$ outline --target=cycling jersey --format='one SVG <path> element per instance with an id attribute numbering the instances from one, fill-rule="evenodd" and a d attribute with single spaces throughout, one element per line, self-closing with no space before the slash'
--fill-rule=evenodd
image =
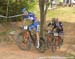
<path id="1" fill-rule="evenodd" d="M 28 18 L 27 21 L 28 19 L 33 21 L 33 22 L 29 27 L 29 31 L 32 31 L 33 28 L 35 28 L 37 33 L 38 31 L 39 33 L 40 28 L 39 30 L 40 25 L 39 27 L 40 23 L 39 21 L 36 21 L 36 18 L 34 13 L 28 12 L 28 15 L 24 15 L 24 18 L 26 20 L 25 18 Z"/>
<path id="2" fill-rule="evenodd" d="M 37 33 L 38 32 L 40 31 L 40 22 L 38 21 L 36 22 L 35 22 L 29 26 L 29 30 L 32 31 L 33 28 L 35 28 Z"/>
<path id="3" fill-rule="evenodd" d="M 29 18 L 31 20 L 35 22 L 36 18 L 34 13 L 28 12 L 28 15 L 23 15 L 25 16 L 22 18 L 26 19 L 24 18 Z"/>
<path id="4" fill-rule="evenodd" d="M 56 32 L 61 33 L 59 32 L 63 32 L 63 26 L 62 22 L 57 22 L 59 23 L 54 22 L 53 24 L 52 22 L 53 30 L 56 29 Z"/>

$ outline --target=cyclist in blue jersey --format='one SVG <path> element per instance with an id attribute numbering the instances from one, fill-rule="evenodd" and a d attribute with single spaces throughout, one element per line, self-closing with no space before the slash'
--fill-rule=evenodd
<path id="1" fill-rule="evenodd" d="M 29 31 L 33 31 L 31 30 L 35 28 L 36 30 L 37 43 L 36 49 L 37 48 L 39 48 L 39 33 L 40 23 L 37 19 L 34 13 L 30 12 L 27 11 L 26 8 L 23 8 L 22 11 L 24 15 L 25 16 L 23 17 L 25 21 L 27 17 L 28 19 L 26 20 L 31 20 L 32 22 L 32 23 L 29 27 Z"/>

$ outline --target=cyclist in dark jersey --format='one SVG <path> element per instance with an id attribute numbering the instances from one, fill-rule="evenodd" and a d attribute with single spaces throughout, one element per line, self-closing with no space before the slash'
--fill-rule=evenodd
<path id="1" fill-rule="evenodd" d="M 52 28 L 50 32 L 54 31 L 55 30 L 59 35 L 62 40 L 63 43 L 63 39 L 64 33 L 62 21 L 61 23 L 58 18 L 53 18 L 51 23 L 48 24 L 49 27 L 51 24 Z"/>
<path id="2" fill-rule="evenodd" d="M 60 34 L 64 34 L 63 30 L 63 26 L 62 22 L 59 21 L 58 18 L 54 18 L 52 22 L 53 29 L 52 30 L 56 29 L 56 33 L 57 32 Z"/>

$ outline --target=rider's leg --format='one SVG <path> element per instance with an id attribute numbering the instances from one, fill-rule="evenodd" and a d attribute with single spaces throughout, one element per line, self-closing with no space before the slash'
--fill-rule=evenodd
<path id="1" fill-rule="evenodd" d="M 40 36 L 39 38 L 39 24 L 37 23 L 32 24 L 30 27 L 29 25 L 29 29 L 30 31 L 35 28 L 36 29 L 36 33 L 37 43 L 37 47 L 35 48 L 39 48 L 40 44 L 39 43 L 40 38 L 39 40 Z"/>
<path id="2" fill-rule="evenodd" d="M 60 41 L 60 37 L 58 35 L 56 38 L 56 46 L 59 46 Z"/>
<path id="3" fill-rule="evenodd" d="M 60 39 L 64 39 L 64 32 L 62 30 L 59 34 L 59 36 L 62 38 Z"/>
<path id="4" fill-rule="evenodd" d="M 50 30 L 48 31 L 49 37 L 48 35 L 49 42 L 52 42 L 52 36 L 53 38 L 52 31 Z"/>
<path id="5" fill-rule="evenodd" d="M 61 46 L 63 44 L 64 34 L 64 32 L 60 32 L 59 35 L 59 36 L 61 40 L 60 39 Z"/>
<path id="6" fill-rule="evenodd" d="M 36 31 L 36 35 L 37 41 L 36 39 L 37 44 L 36 48 L 39 48 L 40 44 L 39 43 L 39 33 L 40 32 Z M 30 32 L 33 28 L 34 27 L 29 27 Z"/>
<path id="7" fill-rule="evenodd" d="M 40 39 L 39 38 L 39 32 L 36 32 L 37 42 L 37 47 L 35 48 L 39 48 L 40 44 L 39 43 Z"/>
<path id="8" fill-rule="evenodd" d="M 38 24 L 36 27 L 36 31 L 37 43 L 37 48 L 39 48 L 40 44 L 39 40 L 40 41 L 39 29 L 40 26 Z"/>
<path id="9" fill-rule="evenodd" d="M 34 30 L 35 26 L 33 24 L 29 26 L 29 31 L 31 32 L 32 30 L 33 28 Z M 31 34 L 30 32 L 30 37 L 31 35 Z"/>

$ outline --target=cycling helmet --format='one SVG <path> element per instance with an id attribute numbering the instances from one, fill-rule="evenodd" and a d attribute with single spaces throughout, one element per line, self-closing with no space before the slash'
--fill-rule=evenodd
<path id="1" fill-rule="evenodd" d="M 28 10 L 26 8 L 22 8 L 22 12 L 24 12 Z"/>

